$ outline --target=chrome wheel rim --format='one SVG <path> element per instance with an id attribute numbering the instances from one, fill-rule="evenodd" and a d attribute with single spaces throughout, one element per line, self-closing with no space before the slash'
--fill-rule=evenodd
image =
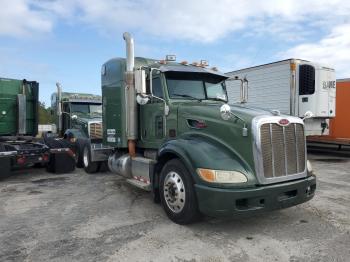
<path id="1" fill-rule="evenodd" d="M 167 174 L 165 179 L 164 182 L 164 193 L 164 198 L 168 207 L 175 213 L 180 213 L 183 209 L 185 205 L 186 195 L 184 184 L 182 179 L 179 174 L 173 171 L 172 171 Z"/>
<path id="2" fill-rule="evenodd" d="M 89 162 L 88 157 L 88 152 L 87 148 L 84 148 L 83 160 L 84 166 L 85 167 L 87 167 Z"/>

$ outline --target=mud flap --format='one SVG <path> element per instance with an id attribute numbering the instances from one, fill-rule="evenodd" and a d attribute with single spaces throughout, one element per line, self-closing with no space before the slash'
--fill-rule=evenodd
<path id="1" fill-rule="evenodd" d="M 9 152 L 0 152 L 0 168 L 1 166 L 0 175 L 0 180 L 4 179 L 10 176 L 11 175 L 12 165 L 12 160 L 16 154 L 16 152 L 15 151 L 11 152 L 13 151 Z"/>
<path id="2" fill-rule="evenodd" d="M 58 174 L 67 173 L 73 172 L 75 169 L 75 158 L 74 154 L 70 149 L 66 148 L 60 148 L 58 149 L 50 149 L 50 157 L 49 161 L 47 165 L 47 171 L 49 172 Z"/>

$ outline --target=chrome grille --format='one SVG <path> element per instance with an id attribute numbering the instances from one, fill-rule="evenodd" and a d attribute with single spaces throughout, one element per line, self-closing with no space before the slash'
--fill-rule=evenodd
<path id="1" fill-rule="evenodd" d="M 90 123 L 89 128 L 89 130 L 90 138 L 95 139 L 102 139 L 102 123 Z"/>
<path id="2" fill-rule="evenodd" d="M 304 128 L 302 124 L 296 123 L 292 123 L 287 126 L 281 126 L 276 123 L 263 123 L 260 128 L 260 134 L 261 148 L 264 176 L 266 178 L 281 177 L 291 175 L 293 175 L 304 172 L 305 168 L 305 145 Z"/>

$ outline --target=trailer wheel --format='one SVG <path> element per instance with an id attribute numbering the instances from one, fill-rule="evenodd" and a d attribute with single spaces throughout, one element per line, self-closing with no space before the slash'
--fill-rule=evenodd
<path id="1" fill-rule="evenodd" d="M 11 172 L 12 164 L 11 157 L 7 156 L 0 156 L 0 165 L 1 169 L 0 176 L 0 181 L 10 176 Z M 4 145 L 0 143 L 0 152 L 5 152 L 7 151 Z"/>
<path id="2" fill-rule="evenodd" d="M 177 159 L 173 159 L 166 163 L 161 172 L 160 183 L 160 196 L 163 207 L 168 217 L 174 222 L 178 224 L 189 224 L 194 222 L 199 219 L 199 214 L 196 196 L 195 193 L 191 176 L 187 169 L 181 161 Z"/>
<path id="3" fill-rule="evenodd" d="M 91 161 L 91 157 L 90 144 L 88 143 L 86 143 L 84 147 L 83 154 L 83 160 L 84 170 L 88 173 L 90 174 L 98 172 L 98 171 L 100 167 L 100 162 L 93 162 Z"/>

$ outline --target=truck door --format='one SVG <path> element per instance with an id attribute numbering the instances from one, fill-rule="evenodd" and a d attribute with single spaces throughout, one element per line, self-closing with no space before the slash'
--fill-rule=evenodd
<path id="1" fill-rule="evenodd" d="M 63 133 L 68 129 L 70 128 L 70 123 L 71 121 L 70 116 L 69 112 L 70 114 L 70 107 L 69 103 L 63 103 L 63 112 L 65 112 L 66 113 L 62 114 L 62 127 Z"/>
<path id="2" fill-rule="evenodd" d="M 140 106 L 140 116 L 141 136 L 141 140 L 146 143 L 151 147 L 157 147 L 161 142 L 164 138 L 165 128 L 166 126 L 164 114 L 164 101 L 156 98 L 152 98 L 148 104 Z M 153 95 L 158 97 L 164 99 L 164 95 L 162 82 L 160 77 L 157 76 L 152 79 L 152 87 Z"/>

